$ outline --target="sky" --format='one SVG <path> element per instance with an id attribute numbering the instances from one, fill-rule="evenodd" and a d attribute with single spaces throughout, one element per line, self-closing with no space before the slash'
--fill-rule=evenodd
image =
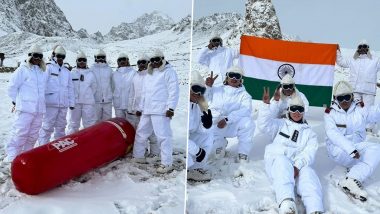
<path id="1" fill-rule="evenodd" d="M 118 25 L 123 22 L 132 22 L 144 13 L 149 13 L 155 10 L 165 13 L 175 21 L 179 21 L 186 16 L 191 14 L 192 8 L 192 1 L 190 0 L 143 0 L 113 0 L 109 1 L 89 0 L 54 0 L 55 2 L 65 14 L 67 19 L 75 30 L 82 28 L 86 29 L 89 34 L 99 31 L 104 35 L 109 32 L 112 27 Z"/>
<path id="2" fill-rule="evenodd" d="M 312 41 L 322 43 L 331 43 L 338 44 L 342 47 L 347 48 L 354 49 L 362 39 L 366 39 L 369 44 L 371 49 L 378 51 L 380 50 L 380 30 L 379 26 L 380 15 L 378 11 L 380 7 L 380 1 L 372 0 L 312 0 L 272 0 L 279 20 L 282 33 L 292 36 L 298 36 L 305 41 Z M 235 12 L 245 14 L 245 0 L 194 0 L 194 16 L 196 19 L 204 16 L 210 15 L 216 12 Z"/>

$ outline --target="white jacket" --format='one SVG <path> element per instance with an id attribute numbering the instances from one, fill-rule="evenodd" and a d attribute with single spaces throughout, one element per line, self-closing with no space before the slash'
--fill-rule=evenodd
<path id="1" fill-rule="evenodd" d="M 213 122 L 217 123 L 224 118 L 228 118 L 227 124 L 232 123 L 238 122 L 242 117 L 250 117 L 252 112 L 252 99 L 250 95 L 245 90 L 244 86 L 237 88 L 232 87 L 227 85 L 222 85 L 224 86 L 207 88 L 206 93 L 206 98 L 209 102 L 209 107 L 212 111 L 213 117 Z"/>
<path id="2" fill-rule="evenodd" d="M 87 68 L 83 69 L 79 68 L 74 68 L 76 69 L 73 69 L 71 74 L 74 87 L 74 91 L 76 104 L 95 104 L 95 94 L 97 87 L 97 83 L 95 77 L 95 76 L 91 70 Z M 81 77 L 82 75 L 82 79 L 81 81 Z"/>
<path id="3" fill-rule="evenodd" d="M 343 58 L 340 51 L 337 51 L 337 59 L 336 61 L 339 66 L 350 69 L 349 82 L 353 88 L 355 92 L 374 95 L 376 94 L 377 73 L 380 69 L 380 59 L 373 56 L 370 58 L 366 55 L 361 55 L 356 59 L 352 58 L 348 59 Z"/>
<path id="4" fill-rule="evenodd" d="M 233 61 L 234 59 L 239 57 L 239 53 L 238 50 L 230 48 L 223 47 L 219 47 L 216 49 L 211 50 L 207 47 L 206 47 L 201 50 L 198 60 L 199 64 L 207 66 L 210 70 L 217 74 L 219 74 L 219 76 L 215 81 L 215 86 L 220 86 L 225 78 L 225 74 L 226 74 L 228 68 L 229 68 L 233 65 Z"/>
<path id="5" fill-rule="evenodd" d="M 45 113 L 46 110 L 45 103 L 46 75 L 44 75 L 44 71 L 40 69 L 40 67 L 36 65 L 32 65 L 28 63 L 22 63 L 16 70 L 12 75 L 9 84 L 8 91 L 8 95 L 16 105 L 16 110 L 19 111 L 31 113 Z"/>
<path id="6" fill-rule="evenodd" d="M 189 104 L 189 127 L 188 129 L 190 138 L 191 134 L 197 134 L 197 133 L 201 134 L 205 133 L 207 129 L 204 128 L 202 123 L 201 121 L 201 117 L 203 114 L 198 104 L 190 101 Z"/>
<path id="7" fill-rule="evenodd" d="M 47 64 L 47 68 L 45 74 L 47 79 L 47 83 L 45 92 L 46 106 L 55 107 L 75 107 L 75 100 L 73 84 L 71 74 L 69 70 L 65 67 L 55 63 Z"/>
<path id="8" fill-rule="evenodd" d="M 313 163 L 318 146 L 317 136 L 308 124 L 304 123 L 296 123 L 286 118 L 276 119 L 274 114 L 269 110 L 269 105 L 263 103 L 260 108 L 257 123 L 262 131 L 272 137 L 273 142 L 267 146 L 265 150 L 264 159 L 271 159 L 275 157 L 284 155 L 291 160 L 293 165 L 299 169 L 305 166 L 309 166 Z"/>
<path id="9" fill-rule="evenodd" d="M 286 111 L 287 111 L 289 100 L 296 95 L 300 97 L 304 103 L 305 113 L 308 112 L 309 104 L 309 103 L 305 95 L 297 89 L 294 90 L 297 91 L 290 96 L 285 96 L 280 89 L 280 91 L 281 97 L 279 101 L 276 101 L 272 98 L 270 102 L 270 110 L 278 117 L 282 115 Z"/>
<path id="10" fill-rule="evenodd" d="M 111 68 L 108 64 L 104 63 L 96 63 L 90 68 L 93 73 L 94 73 L 97 83 L 97 89 L 95 95 L 95 102 L 98 103 L 111 103 L 112 101 L 112 72 L 113 72 Z"/>
<path id="11" fill-rule="evenodd" d="M 179 87 L 178 78 L 176 72 L 170 64 L 164 64 L 159 68 L 153 69 L 151 73 L 149 72 L 145 77 L 143 82 L 142 99 L 139 109 L 142 109 L 142 114 L 152 114 L 165 115 L 167 110 L 170 108 L 174 110 L 178 104 L 179 96 Z"/>
<path id="12" fill-rule="evenodd" d="M 326 109 L 324 117 L 325 127 L 326 132 L 327 136 L 326 141 L 327 147 L 338 147 L 344 151 L 348 154 L 351 154 L 356 148 L 356 144 L 365 141 L 366 137 L 366 124 L 373 122 L 378 122 L 380 119 L 380 106 L 378 105 L 366 107 L 361 103 L 357 103 L 353 102 L 347 112 L 340 108 L 339 105 L 335 103 L 328 109 Z"/>
<path id="13" fill-rule="evenodd" d="M 133 77 L 133 78 L 129 94 L 128 108 L 128 112 L 132 113 L 136 113 L 136 111 L 142 111 L 141 107 L 140 107 L 142 99 L 143 82 L 145 77 L 147 74 L 147 70 L 142 70 L 144 71 L 136 71 L 136 73 Z"/>
<path id="14" fill-rule="evenodd" d="M 136 71 L 130 66 L 126 67 L 122 67 L 118 68 L 115 72 L 114 71 L 112 76 L 113 98 L 113 104 L 115 109 L 127 109 L 128 105 L 129 96 L 130 90 L 132 84 L 133 78 L 136 73 Z"/>

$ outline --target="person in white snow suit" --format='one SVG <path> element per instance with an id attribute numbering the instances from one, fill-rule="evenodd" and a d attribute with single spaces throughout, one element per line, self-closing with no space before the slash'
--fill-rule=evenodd
<path id="1" fill-rule="evenodd" d="M 138 68 L 137 73 L 133 77 L 133 78 L 129 94 L 128 111 L 128 115 L 129 121 L 133 126 L 136 129 L 140 121 L 140 118 L 142 114 L 142 109 L 140 109 L 141 102 L 143 98 L 142 94 L 144 79 L 146 77 L 149 60 L 150 59 L 147 55 L 143 54 L 138 58 L 137 64 Z M 146 149 L 145 157 L 153 159 L 158 159 L 160 152 L 160 147 L 157 142 L 157 139 L 154 132 L 148 138 L 149 143 Z"/>
<path id="2" fill-rule="evenodd" d="M 95 63 L 93 65 L 90 69 L 94 73 L 97 83 L 97 89 L 95 95 L 97 122 L 109 119 L 112 117 L 112 72 L 113 72 L 111 68 L 108 64 L 106 60 L 106 54 L 101 48 L 94 55 L 95 59 Z"/>
<path id="3" fill-rule="evenodd" d="M 368 122 L 378 122 L 380 119 L 380 105 L 369 106 L 362 102 L 354 101 L 354 90 L 348 82 L 344 81 L 340 81 L 335 85 L 333 94 L 334 98 L 331 107 L 326 109 L 324 118 L 325 124 L 325 130 L 327 135 L 326 146 L 329 157 L 339 164 L 347 168 L 348 172 L 345 177 L 339 183 L 343 190 L 358 199 L 365 201 L 367 198 L 367 193 L 363 188 L 362 183 L 366 181 L 374 172 L 380 161 L 380 145 L 376 143 L 366 142 L 366 132 L 365 127 Z"/>
<path id="4" fill-rule="evenodd" d="M 206 90 L 206 86 L 202 77 L 198 71 L 192 71 L 192 76 L 190 88 L 189 119 L 189 131 L 187 165 L 188 170 L 187 177 L 188 180 L 201 181 L 211 181 L 211 174 L 208 170 L 206 165 L 208 157 L 212 150 L 213 142 L 213 134 L 210 129 L 212 125 L 212 114 L 210 109 L 208 109 L 208 105 L 206 99 L 204 98 L 204 94 Z"/>
<path id="5" fill-rule="evenodd" d="M 255 130 L 255 124 L 251 115 L 252 111 L 252 99 L 243 86 L 243 78 L 244 72 L 240 67 L 234 66 L 229 68 L 225 78 L 224 85 L 219 87 L 214 87 L 213 82 L 214 78 L 212 72 L 210 77 L 206 78 L 206 84 L 208 87 L 206 91 L 206 99 L 209 101 L 211 110 L 213 115 L 213 121 L 215 125 L 213 128 L 214 136 L 214 150 L 217 158 L 225 156 L 225 149 L 228 143 L 226 138 L 238 137 L 238 153 L 237 162 L 247 162 L 249 153 L 250 153 L 253 143 L 253 134 Z"/>
<path id="6" fill-rule="evenodd" d="M 172 131 L 170 125 L 170 121 L 174 115 L 174 111 L 178 103 L 179 97 L 179 91 L 178 78 L 176 72 L 170 64 L 165 61 L 163 53 L 159 50 L 155 50 L 150 58 L 150 63 L 148 66 L 148 73 L 144 78 L 143 84 L 142 99 L 140 103 L 140 108 L 142 113 L 140 121 L 137 128 L 133 151 L 133 156 L 136 162 L 144 162 L 145 160 L 144 155 L 146 150 L 148 137 L 154 132 L 157 138 L 158 145 L 160 145 L 161 151 L 161 163 L 157 170 L 158 173 L 167 173 L 172 171 L 172 164 L 173 160 L 172 153 Z"/>
<path id="7" fill-rule="evenodd" d="M 376 90 L 377 76 L 380 69 L 380 58 L 373 56 L 370 51 L 369 46 L 366 40 L 362 40 L 358 45 L 356 52 L 352 58 L 344 58 L 341 53 L 339 46 L 338 46 L 336 63 L 340 66 L 344 68 L 349 68 L 349 74 L 348 81 L 353 88 L 354 94 L 354 99 L 357 101 L 363 101 L 366 106 L 372 106 L 375 101 Z M 374 134 L 375 130 L 372 130 L 375 128 L 375 124 L 371 123 L 367 125 L 367 131 Z"/>
<path id="8" fill-rule="evenodd" d="M 217 86 L 222 86 L 225 75 L 227 71 L 233 64 L 233 60 L 238 58 L 239 54 L 238 50 L 226 47 L 223 46 L 223 40 L 218 34 L 214 34 L 211 38 L 208 45 L 204 48 L 201 51 L 198 58 L 198 63 L 206 66 L 212 71 L 217 74 L 216 77 L 220 76 L 220 78 L 216 78 L 214 85 Z"/>
<path id="9" fill-rule="evenodd" d="M 8 95 L 11 99 L 14 106 L 16 117 L 12 129 L 13 132 L 10 140 L 6 146 L 6 150 L 7 156 L 5 160 L 7 162 L 12 162 L 17 155 L 33 148 L 38 138 L 38 133 L 42 124 L 43 115 L 46 111 L 45 104 L 46 75 L 44 73 L 46 68 L 45 63 L 43 60 L 43 52 L 39 46 L 33 45 L 28 52 L 28 59 L 18 67 L 14 73 L 13 73 L 9 82 Z"/>
<path id="10" fill-rule="evenodd" d="M 53 56 L 52 60 L 47 65 L 46 73 L 47 83 L 45 93 L 46 109 L 46 113 L 44 114 L 42 127 L 39 133 L 39 137 L 38 141 L 39 145 L 43 145 L 49 142 L 52 134 L 54 131 L 54 139 L 57 139 L 61 137 L 65 136 L 65 130 L 67 123 L 66 117 L 68 109 L 73 110 L 75 105 L 75 98 L 73 84 L 71 74 L 69 70 L 63 65 L 66 56 L 66 52 L 63 47 L 59 45 L 54 49 Z"/>
<path id="11" fill-rule="evenodd" d="M 290 213 L 294 214 L 298 213 L 295 202 L 295 185 L 297 192 L 301 197 L 306 209 L 306 213 L 321 213 L 324 211 L 322 189 L 318 176 L 312 167 L 318 147 L 317 135 L 308 124 L 304 121 L 305 106 L 301 97 L 295 95 L 289 102 L 286 118 L 278 118 L 270 109 L 270 100 L 269 89 L 264 88 L 263 103 L 260 107 L 257 122 L 264 133 L 271 137 L 272 143 L 266 146 L 264 155 L 265 167 L 268 177 L 269 177 L 276 195 L 276 200 L 279 205 L 279 214 L 286 214 Z"/>
<path id="12" fill-rule="evenodd" d="M 95 92 L 97 88 L 97 83 L 94 75 L 92 71 L 88 68 L 87 63 L 87 58 L 85 54 L 80 50 L 77 55 L 76 60 L 77 66 L 72 71 L 71 75 L 74 87 L 75 101 L 75 109 L 69 111 L 69 122 L 68 127 L 67 134 L 71 134 L 78 131 L 80 127 L 81 119 L 84 129 L 96 123 Z"/>
<path id="13" fill-rule="evenodd" d="M 275 92 L 273 97 L 270 102 L 271 103 L 270 108 L 272 112 L 276 115 L 277 115 L 277 118 L 285 117 L 287 113 L 288 104 L 293 97 L 298 96 L 302 99 L 305 106 L 305 113 L 308 113 L 309 103 L 305 95 L 296 88 L 295 82 L 291 75 L 290 74 L 286 74 L 281 80 L 281 84 L 280 85 Z"/>
<path id="14" fill-rule="evenodd" d="M 130 123 L 134 123 L 134 117 L 129 115 L 127 111 L 129 98 L 130 89 L 132 84 L 133 77 L 137 72 L 130 66 L 129 57 L 124 53 L 120 53 L 117 59 L 118 69 L 112 74 L 113 98 L 113 104 L 115 111 L 115 116 L 127 119 Z"/>

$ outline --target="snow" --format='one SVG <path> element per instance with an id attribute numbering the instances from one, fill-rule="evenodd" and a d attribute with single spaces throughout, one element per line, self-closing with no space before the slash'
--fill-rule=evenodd
<path id="1" fill-rule="evenodd" d="M 68 62 L 73 66 L 76 58 L 76 52 L 80 48 L 87 54 L 90 65 L 93 61 L 92 56 L 98 48 L 104 48 L 111 66 L 116 66 L 116 58 L 121 51 L 129 55 L 131 63 L 135 63 L 140 53 L 156 48 L 163 50 L 165 57 L 174 67 L 177 71 L 180 84 L 180 99 L 171 124 L 173 130 L 174 166 L 175 170 L 169 174 L 159 175 L 154 171 L 158 167 L 159 161 L 153 161 L 149 164 L 140 164 L 132 163 L 130 154 L 103 167 L 94 170 L 59 187 L 36 196 L 31 196 L 18 192 L 9 178 L 3 184 L 1 180 L 7 175 L 2 174 L 4 170 L 2 161 L 5 156 L 4 148 L 10 137 L 14 115 L 10 112 L 11 106 L 11 100 L 6 96 L 8 82 L 11 74 L 0 73 L 0 94 L 4 95 L 3 100 L 0 104 L 0 116 L 2 120 L 0 128 L 0 213 L 25 214 L 36 214 L 47 213 L 51 214 L 68 213 L 82 214 L 105 213 L 109 214 L 132 213 L 184 213 L 186 175 L 185 164 L 186 143 L 187 139 L 188 101 L 188 94 L 190 35 L 190 30 L 188 29 L 181 33 L 176 33 L 170 30 L 138 39 L 102 44 L 98 44 L 91 40 L 59 37 L 44 37 L 27 34 L 20 40 L 12 41 L 12 37 L 21 38 L 9 33 L 10 42 L 2 44 L 3 49 L 12 50 L 17 47 L 14 55 L 4 61 L 6 66 L 14 66 L 20 61 L 24 60 L 28 49 L 31 43 L 41 44 L 44 51 L 45 60 L 51 53 L 52 47 L 56 44 L 62 44 L 66 49 Z"/>
<path id="2" fill-rule="evenodd" d="M 212 159 L 209 162 L 209 168 L 213 175 L 213 179 L 207 183 L 188 183 L 187 188 L 188 197 L 186 207 L 188 213 L 199 213 L 238 214 L 242 213 L 247 214 L 259 213 L 268 214 L 278 213 L 278 205 L 275 200 L 275 195 L 267 176 L 264 167 L 264 154 L 265 146 L 270 143 L 269 137 L 259 133 L 256 128 L 253 147 L 249 157 L 251 162 L 244 164 L 235 163 L 237 152 L 237 138 L 228 139 L 227 153 L 226 157 L 218 160 Z M 318 136 L 319 148 L 315 159 L 314 168 L 320 179 L 323 189 L 325 211 L 331 214 L 362 213 L 380 213 L 380 171 L 378 168 L 373 175 L 364 185 L 369 194 L 368 201 L 364 203 L 351 199 L 338 188 L 337 184 L 339 179 L 343 178 L 346 169 L 335 164 L 327 155 L 327 151 L 325 145 L 325 136 L 323 117 L 324 109 L 319 107 L 311 107 L 306 119 Z M 210 35 L 206 34 L 196 33 L 193 35 L 192 60 L 192 70 L 199 70 L 205 78 L 209 72 L 206 67 L 197 64 L 197 58 L 201 49 L 207 45 Z M 348 69 L 344 69 L 336 65 L 335 79 L 334 82 L 341 80 L 347 80 L 348 74 Z M 306 213 L 305 208 L 303 207 L 301 199 L 297 197 L 296 202 L 299 213 Z M 355 50 L 341 48 L 343 56 L 352 57 Z M 257 119 L 257 110 L 258 106 L 261 101 L 253 101 L 254 111 L 254 119 Z M 380 137 L 367 136 L 368 141 L 380 143 Z M 379 90 L 376 98 L 376 103 L 380 102 L 380 93 Z M 221 37 L 226 40 L 227 35 Z M 238 45 L 231 47 L 238 49 Z M 375 55 L 379 56 L 378 50 Z"/>

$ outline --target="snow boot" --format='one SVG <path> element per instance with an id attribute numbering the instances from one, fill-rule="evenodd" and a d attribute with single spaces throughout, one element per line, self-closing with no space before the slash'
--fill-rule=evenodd
<path id="1" fill-rule="evenodd" d="M 352 178 L 346 177 L 347 178 L 343 179 L 339 182 L 339 186 L 343 189 L 344 192 L 352 196 L 357 199 L 361 200 L 362 201 L 366 201 L 367 199 L 367 192 L 364 190 L 363 189 L 361 182 L 357 180 Z"/>
<path id="2" fill-rule="evenodd" d="M 281 203 L 279 207 L 279 214 L 295 214 L 299 213 L 297 211 L 296 205 L 293 199 L 287 198 L 288 199 L 284 199 Z"/>
<path id="3" fill-rule="evenodd" d="M 187 180 L 199 182 L 209 182 L 211 179 L 211 173 L 208 173 L 210 172 L 203 169 L 197 168 L 199 169 L 196 169 L 188 170 L 187 175 Z"/>

